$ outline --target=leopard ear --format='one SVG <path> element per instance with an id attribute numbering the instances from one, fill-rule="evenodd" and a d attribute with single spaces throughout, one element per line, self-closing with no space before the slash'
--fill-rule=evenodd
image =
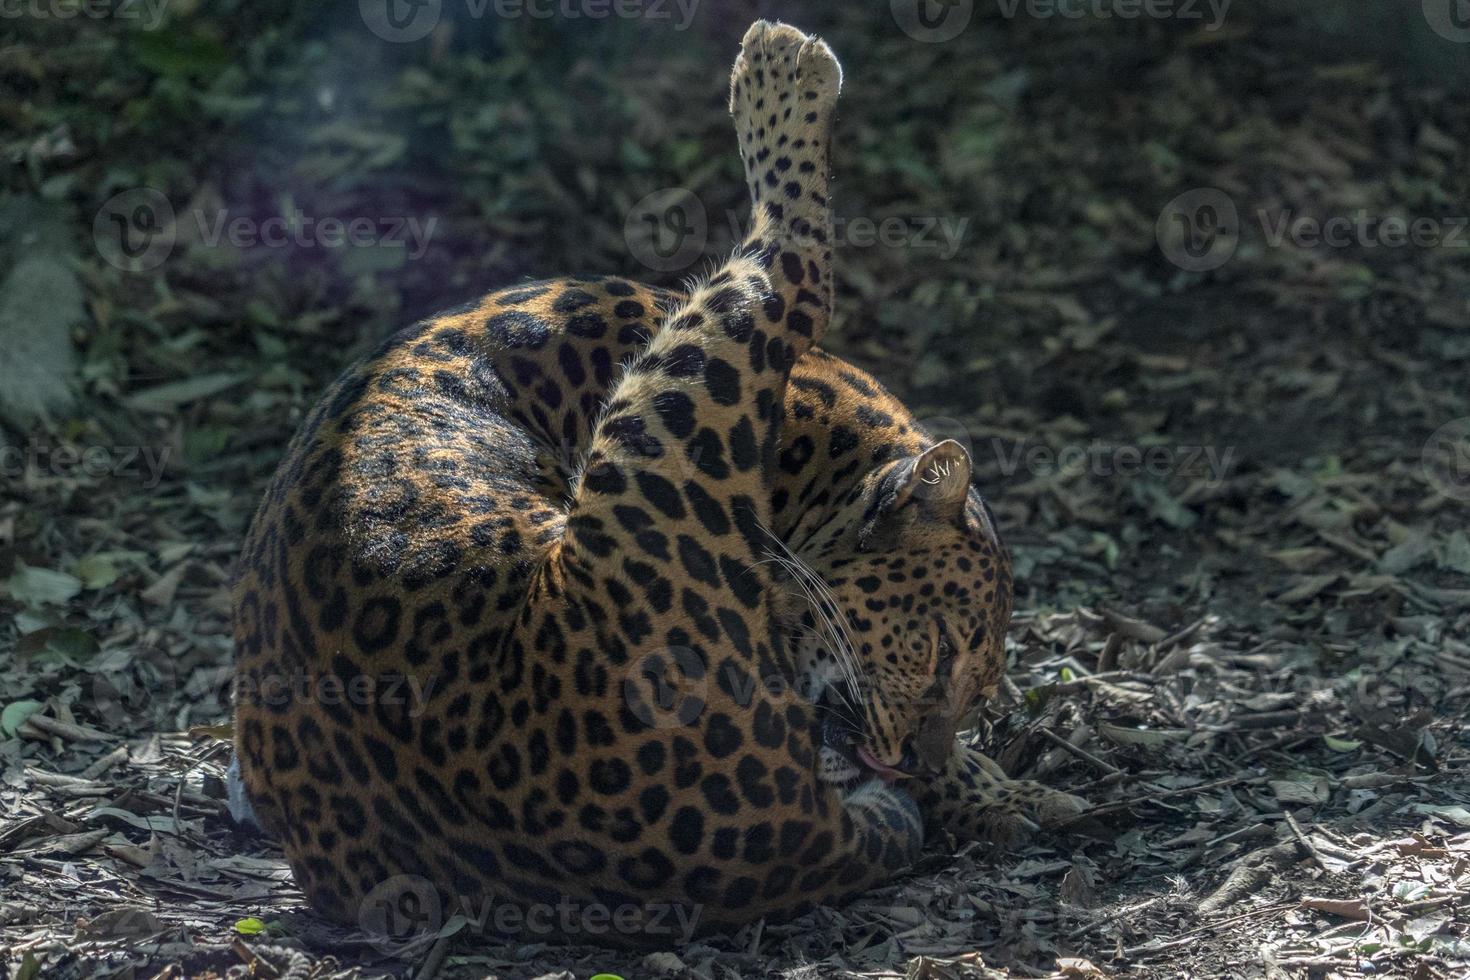
<path id="1" fill-rule="evenodd" d="M 858 536 L 859 549 L 866 551 L 882 550 L 894 546 L 915 520 L 961 522 L 971 480 L 971 462 L 967 451 L 955 440 L 944 440 L 919 455 L 897 461 L 882 479 L 876 498 L 866 515 Z"/>
<path id="2" fill-rule="evenodd" d="M 895 508 L 913 503 L 922 508 L 928 515 L 937 519 L 958 519 L 963 512 L 972 479 L 972 462 L 965 448 L 955 440 L 949 439 L 938 443 L 915 458 L 896 494 Z"/>

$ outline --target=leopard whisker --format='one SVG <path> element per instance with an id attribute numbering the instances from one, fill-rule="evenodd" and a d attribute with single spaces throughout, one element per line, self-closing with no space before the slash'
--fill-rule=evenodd
<path id="1" fill-rule="evenodd" d="M 861 701 L 863 690 L 861 669 L 857 662 L 856 645 L 848 628 L 846 617 L 830 588 L 790 547 L 768 528 L 763 525 L 757 525 L 785 555 L 778 563 L 795 577 L 811 596 L 812 604 L 832 634 L 834 656 L 843 675 L 856 697 Z"/>
<path id="2" fill-rule="evenodd" d="M 833 649 L 834 657 L 845 680 L 851 683 L 853 679 L 847 668 L 846 648 L 848 640 L 839 634 L 826 606 L 818 595 L 814 594 L 808 570 L 802 567 L 791 559 L 779 555 L 772 554 L 756 564 L 773 563 L 786 570 L 795 584 L 801 589 L 800 596 L 805 599 L 809 607 L 824 627 L 824 633 L 818 634 L 814 633 L 822 644 Z"/>
<path id="3" fill-rule="evenodd" d="M 773 554 L 757 564 L 773 563 L 786 570 L 795 584 L 799 587 L 801 593 L 790 593 L 803 597 L 824 628 L 824 633 L 813 633 L 823 645 L 832 648 L 836 662 L 845 679 L 851 684 L 853 680 L 847 663 L 847 639 L 840 635 L 826 606 L 818 595 L 814 594 L 807 570 L 787 558 Z"/>
<path id="4" fill-rule="evenodd" d="M 778 540 L 779 544 L 788 557 L 788 562 L 795 573 L 803 577 L 809 589 L 816 593 L 824 617 L 840 631 L 843 642 L 839 655 L 847 678 L 855 690 L 861 690 L 855 652 L 856 645 L 848 629 L 848 625 L 839 605 L 829 586 L 786 545 Z"/>

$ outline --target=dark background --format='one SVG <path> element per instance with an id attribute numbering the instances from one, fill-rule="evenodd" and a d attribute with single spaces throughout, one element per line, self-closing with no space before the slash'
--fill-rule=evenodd
<path id="1" fill-rule="evenodd" d="M 565 16 L 565 0 L 529 5 L 549 17 L 450 0 L 408 9 L 408 40 L 385 39 L 381 3 L 192 2 L 99 6 L 102 16 L 60 17 L 67 4 L 26 0 L 0 17 L 0 488 L 0 766 L 6 775 L 0 853 L 95 829 L 152 852 L 132 862 L 84 850 L 81 892 L 60 891 L 46 861 L 0 871 L 0 889 L 38 896 L 8 938 L 42 936 L 37 964 L 84 972 L 78 919 L 137 904 L 177 941 L 220 946 L 243 915 L 274 921 L 300 902 L 279 875 L 263 894 L 197 856 L 273 852 L 230 839 L 212 798 L 221 752 L 204 734 L 162 736 L 227 719 L 219 678 L 229 661 L 228 570 L 257 496 L 302 414 L 341 367 L 414 318 L 528 277 L 614 272 L 670 286 L 719 262 L 745 217 L 740 168 L 724 107 L 728 68 L 750 19 L 775 16 L 828 39 L 847 70 L 835 146 L 839 314 L 826 346 L 873 371 L 939 432 L 966 440 L 1017 560 L 1016 680 L 983 736 L 1013 772 L 1042 777 L 1111 806 L 1097 840 L 1020 857 L 941 860 L 871 919 L 831 917 L 757 940 L 743 976 L 812 961 L 838 969 L 904 968 L 921 951 L 1043 972 L 1074 951 L 1098 961 L 1128 949 L 1138 975 L 1211 974 L 1212 957 L 1257 955 L 1257 937 L 1198 908 L 1258 846 L 1296 838 L 1281 813 L 1337 842 L 1466 828 L 1432 809 L 1464 801 L 1466 671 L 1470 658 L 1470 9 L 1460 0 L 1247 3 L 1163 5 L 1140 17 L 1047 15 L 1048 2 L 923 4 L 954 36 L 924 39 L 906 3 L 724 2 L 630 4 L 639 16 Z M 198 822 L 161 837 L 81 807 L 33 771 L 79 775 L 122 745 L 126 761 L 87 778 L 128 813 L 170 813 L 167 799 L 187 786 Z M 1465 925 L 1453 918 L 1421 936 L 1394 926 L 1376 970 L 1455 971 Z M 1322 861 L 1270 881 L 1282 909 L 1313 889 L 1348 896 L 1392 888 Z M 1273 934 L 1331 961 L 1331 919 L 1305 915 Z M 359 223 L 376 243 L 338 245 L 321 237 L 324 218 Z M 284 243 L 249 238 L 294 213 L 318 230 Z M 650 217 L 683 264 L 640 262 Z M 25 723 L 33 713 L 107 736 L 66 739 Z M 553 951 L 521 962 L 527 972 L 585 961 Z M 167 963 L 104 931 L 121 959 Z M 271 934 L 331 949 L 332 942 L 299 925 Z M 1322 242 L 1302 220 L 1339 224 L 1345 236 Z M 863 223 L 897 229 L 888 243 L 864 239 Z M 403 246 L 390 239 L 410 221 L 426 234 Z M 1417 242 L 1395 239 L 1393 222 L 1423 230 Z"/>

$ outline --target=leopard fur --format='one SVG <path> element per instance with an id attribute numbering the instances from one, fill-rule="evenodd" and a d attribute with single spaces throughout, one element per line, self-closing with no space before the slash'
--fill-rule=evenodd
<path id="1" fill-rule="evenodd" d="M 639 907 L 655 899 L 701 910 L 701 929 L 728 928 L 851 896 L 898 873 L 918 855 L 927 825 L 967 838 L 1001 838 L 1075 814 L 1080 800 L 1013 780 L 954 737 L 959 720 L 999 681 L 1012 598 L 1011 565 L 958 444 L 934 441 L 873 377 L 818 348 L 834 302 L 827 146 L 842 73 L 826 45 L 786 26 L 759 22 L 745 35 L 729 98 L 754 206 L 754 232 L 719 272 L 684 294 L 603 276 L 517 285 L 407 328 L 345 373 L 307 417 L 263 498 L 244 545 L 235 589 L 236 749 L 241 781 L 261 825 L 278 837 L 307 900 L 328 918 L 359 923 L 366 898 L 404 875 L 460 900 L 488 897 L 524 904 L 570 900 Z"/>

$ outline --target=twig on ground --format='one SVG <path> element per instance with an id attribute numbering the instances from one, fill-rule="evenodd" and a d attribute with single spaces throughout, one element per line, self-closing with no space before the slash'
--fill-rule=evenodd
<path id="1" fill-rule="evenodd" d="M 120 745 L 96 760 L 81 772 L 80 779 L 94 780 L 99 778 L 119 763 L 126 761 L 128 757 L 128 749 L 126 745 Z"/>
<path id="2" fill-rule="evenodd" d="M 452 937 L 448 934 L 439 937 L 429 950 L 423 962 L 415 974 L 415 980 L 431 980 L 438 972 L 446 958 Z"/>
<path id="3" fill-rule="evenodd" d="M 114 736 L 83 726 L 58 720 L 38 714 L 32 714 L 17 729 L 17 734 L 37 740 L 55 737 L 74 742 L 106 742 L 115 740 Z"/>
<path id="4" fill-rule="evenodd" d="M 1245 782 L 1258 781 L 1260 777 L 1241 776 L 1228 777 L 1194 786 L 1170 790 L 1160 791 L 1129 799 L 1102 804 L 1093 810 L 1088 812 L 1089 816 L 1096 817 L 1128 809 L 1139 805 L 1178 797 L 1189 796 Z"/>
<path id="5" fill-rule="evenodd" d="M 1297 841 L 1291 840 L 1252 852 L 1242 857 L 1221 886 L 1201 903 L 1198 910 L 1201 915 L 1208 915 L 1222 910 L 1263 888 L 1277 872 L 1302 859 Z"/>
<path id="6" fill-rule="evenodd" d="M 1362 899 L 1338 899 L 1322 897 L 1304 896 L 1301 900 L 1301 906 L 1307 909 L 1361 922 L 1370 921 L 1371 911 Z"/>
<path id="7" fill-rule="evenodd" d="M 1318 854 L 1315 846 L 1303 831 L 1293 815 L 1288 811 L 1283 811 L 1283 817 L 1298 845 L 1299 852 L 1304 859 L 1310 859 L 1320 867 L 1325 867 Z"/>
<path id="8" fill-rule="evenodd" d="M 1037 728 L 1042 735 L 1069 753 L 1111 775 L 1120 775 L 1123 771 L 1104 760 L 1074 744 L 1045 727 Z"/>
<path id="9" fill-rule="evenodd" d="M 1233 925 L 1246 920 L 1285 911 L 1295 906 L 1296 902 L 1280 902 L 1258 908 L 1233 916 L 1215 921 L 1188 931 L 1169 941 L 1157 946 L 1149 943 L 1125 949 L 1122 956 L 1128 958 L 1152 952 L 1166 951 L 1188 942 L 1205 933 Z"/>
<path id="10" fill-rule="evenodd" d="M 1108 607 L 1100 607 L 1099 611 L 1113 630 L 1129 638 L 1148 644 L 1158 644 L 1169 636 L 1166 631 L 1158 627 L 1126 615 Z"/>
<path id="11" fill-rule="evenodd" d="M 1189 625 L 1165 637 L 1157 643 L 1158 650 L 1166 650 L 1189 639 L 1203 627 L 1210 617 L 1206 616 L 1196 620 Z"/>

